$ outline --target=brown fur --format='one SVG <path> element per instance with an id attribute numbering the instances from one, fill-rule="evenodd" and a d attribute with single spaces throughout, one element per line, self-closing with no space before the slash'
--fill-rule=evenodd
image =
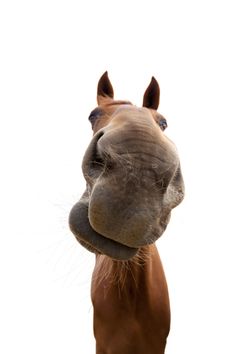
<path id="1" fill-rule="evenodd" d="M 145 260 L 139 253 L 139 258 L 124 262 L 115 261 L 103 255 L 97 256 L 95 269 L 94 269 L 91 294 L 94 308 L 94 332 L 96 339 L 96 354 L 163 354 L 170 325 L 170 313 L 168 293 L 165 277 L 160 258 L 155 245 L 144 247 L 140 252 L 145 252 Z"/>

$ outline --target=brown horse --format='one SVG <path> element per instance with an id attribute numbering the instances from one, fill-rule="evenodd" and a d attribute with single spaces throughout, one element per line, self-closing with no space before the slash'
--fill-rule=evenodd
<path id="1" fill-rule="evenodd" d="M 144 95 L 142 108 L 138 108 L 127 101 L 118 101 L 113 99 L 113 89 L 106 71 L 99 80 L 97 94 L 98 107 L 93 110 L 89 117 L 94 134 L 84 156 L 82 167 L 87 184 L 86 190 L 80 200 L 71 210 L 69 221 L 71 230 L 82 245 L 96 254 L 96 262 L 92 280 L 92 287 L 91 291 L 94 310 L 94 330 L 97 354 L 164 354 L 170 323 L 170 313 L 168 291 L 164 273 L 155 242 L 163 233 L 170 219 L 171 210 L 182 201 L 184 194 L 184 187 L 178 154 L 174 145 L 163 132 L 167 125 L 165 118 L 156 111 L 158 107 L 160 92 L 158 83 L 153 77 Z"/>

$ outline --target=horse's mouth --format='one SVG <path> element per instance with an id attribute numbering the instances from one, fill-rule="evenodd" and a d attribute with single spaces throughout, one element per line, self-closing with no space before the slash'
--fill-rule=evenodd
<path id="1" fill-rule="evenodd" d="M 133 257 L 138 252 L 138 248 L 133 248 L 107 238 L 100 234 L 95 231 L 91 226 L 89 222 L 88 213 L 88 205 L 85 201 L 81 200 L 76 204 L 75 204 L 70 213 L 69 222 L 71 230 L 74 234 L 79 242 L 88 250 L 97 254 L 104 254 L 114 259 L 119 260 L 127 260 Z"/>

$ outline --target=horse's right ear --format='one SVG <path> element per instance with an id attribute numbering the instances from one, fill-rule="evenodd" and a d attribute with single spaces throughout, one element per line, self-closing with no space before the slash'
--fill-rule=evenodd
<path id="1" fill-rule="evenodd" d="M 159 85 L 157 81 L 153 76 L 148 87 L 145 92 L 143 99 L 143 107 L 149 108 L 152 109 L 157 110 L 158 106 L 159 106 L 160 94 L 160 90 Z"/>
<path id="2" fill-rule="evenodd" d="M 113 99 L 114 95 L 113 88 L 110 81 L 108 76 L 108 72 L 106 71 L 101 77 L 98 83 L 97 92 L 97 101 L 99 106 L 104 99 L 109 98 Z"/>

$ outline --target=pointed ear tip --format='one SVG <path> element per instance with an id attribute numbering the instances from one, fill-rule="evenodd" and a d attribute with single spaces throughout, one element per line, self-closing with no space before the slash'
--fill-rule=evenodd
<path id="1" fill-rule="evenodd" d="M 101 81 L 108 78 L 108 71 L 105 71 L 101 76 L 99 80 L 101 80 Z"/>
<path id="2" fill-rule="evenodd" d="M 157 83 L 158 83 L 155 77 L 153 75 L 151 81 Z"/>

